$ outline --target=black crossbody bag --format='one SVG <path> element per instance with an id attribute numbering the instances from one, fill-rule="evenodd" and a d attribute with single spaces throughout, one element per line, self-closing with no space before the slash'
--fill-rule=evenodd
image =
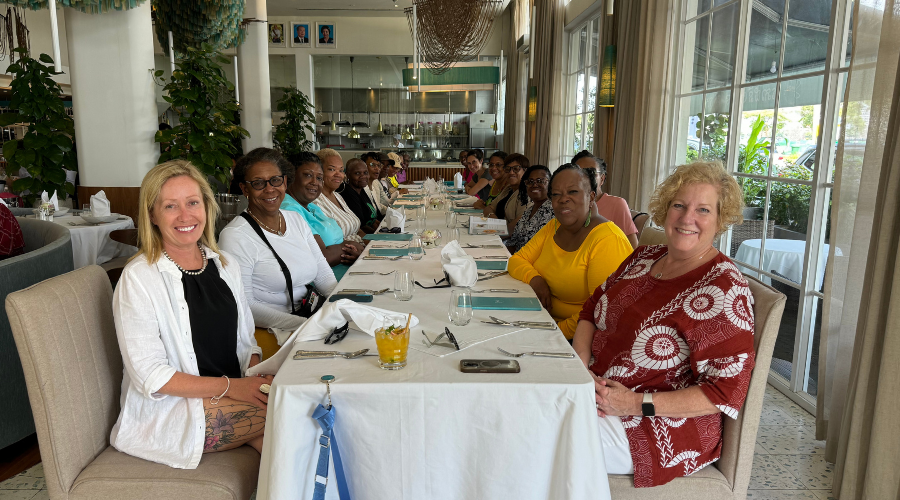
<path id="1" fill-rule="evenodd" d="M 239 214 L 245 219 L 271 251 L 278 263 L 284 275 L 291 305 L 291 314 L 303 317 L 310 317 L 321 308 L 324 303 L 322 296 L 312 283 L 307 284 L 307 293 L 300 302 L 299 307 L 295 308 L 292 279 L 290 272 L 287 266 L 274 249 L 266 237 L 262 229 L 256 221 L 246 211 Z"/>

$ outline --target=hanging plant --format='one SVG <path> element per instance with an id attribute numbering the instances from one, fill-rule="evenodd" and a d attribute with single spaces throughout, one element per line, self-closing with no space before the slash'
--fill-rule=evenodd
<path id="1" fill-rule="evenodd" d="M 118 11 L 131 9 L 137 7 L 147 0 L 57 0 L 58 7 L 69 7 L 90 14 L 109 12 L 114 10 Z M 6 3 L 16 6 L 36 10 L 48 8 L 49 0 L 6 0 Z"/>
<path id="2" fill-rule="evenodd" d="M 176 158 L 189 161 L 207 175 L 213 176 L 227 187 L 233 158 L 238 152 L 237 140 L 250 136 L 248 132 L 237 124 L 237 114 L 239 106 L 234 97 L 234 86 L 226 78 L 221 66 L 229 61 L 207 44 L 202 44 L 200 49 L 187 47 L 184 56 L 176 65 L 176 69 L 168 83 L 163 79 L 161 70 L 154 73 L 159 83 L 164 84 L 164 100 L 169 103 L 181 121 L 170 130 L 157 131 L 155 140 L 166 145 L 165 151 L 159 156 L 159 164 Z"/>
<path id="3" fill-rule="evenodd" d="M 286 158 L 290 158 L 298 153 L 313 150 L 315 146 L 315 119 L 314 108 L 307 95 L 292 86 L 285 89 L 284 94 L 276 104 L 276 110 L 285 112 L 282 122 L 275 127 L 274 136 L 275 147 L 279 149 Z"/>
<path id="4" fill-rule="evenodd" d="M 77 160 L 73 149 L 74 121 L 66 112 L 62 99 L 62 89 L 51 77 L 57 74 L 53 68 L 54 61 L 46 54 L 40 54 L 40 60 L 32 59 L 24 48 L 17 48 L 13 51 L 19 54 L 19 60 L 7 68 L 6 72 L 14 76 L 10 85 L 12 94 L 9 106 L 15 112 L 0 114 L 0 126 L 19 124 L 26 130 L 24 136 L 15 140 L 7 141 L 3 146 L 3 154 L 8 164 L 8 172 L 13 174 L 23 168 L 32 176 L 18 179 L 11 186 L 16 192 L 31 191 L 24 198 L 30 207 L 42 191 L 56 192 L 62 200 L 75 193 L 75 186 L 66 180 L 66 170 L 77 170 Z"/>

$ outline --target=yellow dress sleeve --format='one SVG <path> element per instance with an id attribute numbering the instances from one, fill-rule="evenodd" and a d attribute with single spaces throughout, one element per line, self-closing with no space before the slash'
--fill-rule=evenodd
<path id="1" fill-rule="evenodd" d="M 508 266 L 509 275 L 527 284 L 535 277 L 540 275 L 533 265 L 540 255 L 548 238 L 552 237 L 555 232 L 558 222 L 554 219 L 549 222 L 540 230 L 517 252 L 509 259 Z"/>
<path id="2" fill-rule="evenodd" d="M 588 256 L 587 280 L 589 293 L 588 300 L 597 287 L 601 286 L 612 273 L 616 271 L 621 264 L 633 251 L 630 243 L 622 231 L 613 223 L 605 223 L 605 230 L 595 231 L 592 236 L 586 239 L 583 245 L 589 245 L 590 252 Z M 576 314 L 559 322 L 558 325 L 567 338 L 571 338 L 576 329 L 580 313 L 580 309 Z"/>

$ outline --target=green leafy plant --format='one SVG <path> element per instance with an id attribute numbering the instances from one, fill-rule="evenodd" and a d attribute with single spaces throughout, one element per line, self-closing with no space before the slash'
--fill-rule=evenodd
<path id="1" fill-rule="evenodd" d="M 224 185 L 228 186 L 232 159 L 238 152 L 237 140 L 249 136 L 248 132 L 237 124 L 237 114 L 239 106 L 234 97 L 234 86 L 226 78 L 221 65 L 230 62 L 208 44 L 202 44 L 200 48 L 188 47 L 167 84 L 162 78 L 163 71 L 157 71 L 153 74 L 164 87 L 166 94 L 164 98 L 178 115 L 180 123 L 171 129 L 157 132 L 155 140 L 168 146 L 160 156 L 159 163 L 175 159 L 188 160 L 205 174 L 214 177 Z"/>
<path id="2" fill-rule="evenodd" d="M 739 150 L 738 167 L 738 172 L 760 175 L 768 175 L 768 163 L 770 142 L 766 140 L 760 140 L 760 135 L 766 126 L 766 120 L 758 114 L 751 126 L 751 130 L 746 145 L 742 145 Z M 760 193 L 764 191 L 766 185 L 765 181 L 752 178 L 740 178 L 744 196 L 744 204 L 749 207 L 755 207 L 761 204 Z"/>
<path id="3" fill-rule="evenodd" d="M 26 203 L 31 206 L 42 191 L 55 192 L 62 199 L 75 193 L 75 186 L 66 180 L 66 170 L 77 170 L 77 159 L 73 148 L 74 120 L 66 113 L 62 98 L 62 89 L 51 77 L 56 74 L 52 66 L 54 61 L 46 54 L 41 54 L 38 60 L 31 58 L 23 48 L 16 48 L 21 59 L 7 68 L 6 72 L 12 74 L 10 108 L 16 111 L 0 115 L 0 126 L 7 126 L 18 123 L 27 125 L 24 137 L 6 142 L 3 147 L 3 154 L 8 163 L 8 171 L 14 175 L 22 167 L 32 176 L 18 179 L 11 185 L 16 192 L 31 191 L 25 197 Z"/>
<path id="4" fill-rule="evenodd" d="M 289 158 L 301 152 L 314 150 L 315 146 L 315 119 L 314 108 L 308 96 L 292 86 L 285 89 L 284 94 L 276 104 L 276 110 L 285 113 L 281 123 L 275 127 L 274 136 L 274 144 L 282 153 L 285 157 Z"/>

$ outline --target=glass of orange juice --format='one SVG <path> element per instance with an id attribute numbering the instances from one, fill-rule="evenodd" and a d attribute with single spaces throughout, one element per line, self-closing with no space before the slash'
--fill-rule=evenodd
<path id="1" fill-rule="evenodd" d="M 409 342 L 409 329 L 401 325 L 393 325 L 388 321 L 385 325 L 377 329 L 375 333 L 376 344 L 379 356 L 379 363 L 382 369 L 391 370 L 398 370 L 406 367 Z"/>

